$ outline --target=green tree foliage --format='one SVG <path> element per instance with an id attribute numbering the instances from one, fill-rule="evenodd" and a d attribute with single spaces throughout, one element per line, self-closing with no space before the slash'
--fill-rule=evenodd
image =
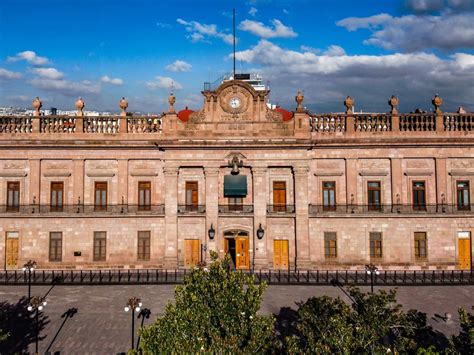
<path id="1" fill-rule="evenodd" d="M 461 326 L 461 330 L 459 335 L 451 337 L 451 349 L 454 353 L 459 354 L 474 354 L 474 313 L 469 313 L 461 307 L 458 311 Z"/>
<path id="2" fill-rule="evenodd" d="M 425 315 L 415 311 L 403 312 L 401 305 L 396 303 L 396 291 L 392 289 L 388 292 L 382 291 L 372 294 L 366 294 L 355 288 L 351 288 L 349 292 L 353 302 L 351 306 L 339 299 L 334 299 L 326 296 L 310 298 L 307 302 L 300 304 L 297 314 L 297 335 L 286 339 L 286 351 L 290 353 L 347 354 L 356 354 L 368 353 L 375 354 L 391 352 L 403 353 L 408 352 L 415 352 L 420 345 L 420 339 L 423 334 L 431 331 L 427 325 Z"/>
<path id="3" fill-rule="evenodd" d="M 262 316 L 257 314 L 266 285 L 255 285 L 253 277 L 243 273 L 230 271 L 230 259 L 217 260 L 217 253 L 212 253 L 212 262 L 209 268 L 201 267 L 196 269 L 187 277 L 182 285 L 176 287 L 175 296 L 175 303 L 168 303 L 164 315 L 158 318 L 154 324 L 141 330 L 141 348 L 144 353 L 196 353 L 201 352 L 224 353 L 262 353 L 272 346 L 274 337 L 273 333 L 274 321 L 273 316 Z"/>

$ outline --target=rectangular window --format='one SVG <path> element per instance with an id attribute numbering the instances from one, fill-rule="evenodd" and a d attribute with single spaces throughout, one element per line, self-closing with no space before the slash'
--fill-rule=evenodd
<path id="1" fill-rule="evenodd" d="M 427 236 L 426 232 L 415 232 L 414 236 L 415 256 L 415 260 L 425 260 L 427 257 Z"/>
<path id="2" fill-rule="evenodd" d="M 243 198 L 241 197 L 229 197 L 228 200 L 229 207 L 229 211 L 243 211 Z"/>
<path id="3" fill-rule="evenodd" d="M 52 262 L 61 262 L 62 260 L 62 232 L 50 232 L 49 249 L 49 261 Z"/>
<path id="4" fill-rule="evenodd" d="M 137 259 L 140 261 L 149 261 L 150 259 L 150 231 L 139 231 L 138 234 L 138 242 Z"/>
<path id="5" fill-rule="evenodd" d="M 93 257 L 93 261 L 105 261 L 106 259 L 106 232 L 94 232 Z"/>
<path id="6" fill-rule="evenodd" d="M 323 205 L 323 210 L 326 211 L 335 210 L 336 208 L 336 182 L 332 181 L 323 181 L 322 183 Z"/>
<path id="7" fill-rule="evenodd" d="M 20 201 L 20 182 L 7 182 L 7 211 L 17 212 L 19 211 Z"/>
<path id="8" fill-rule="evenodd" d="M 425 182 L 423 181 L 413 181 L 412 183 L 413 199 L 413 206 L 414 210 L 426 210 L 426 197 Z"/>
<path id="9" fill-rule="evenodd" d="M 371 259 L 381 259 L 382 257 L 382 233 L 378 232 L 371 232 L 369 236 L 370 238 L 370 255 Z"/>
<path id="10" fill-rule="evenodd" d="M 284 181 L 274 181 L 273 184 L 273 199 L 274 211 L 279 212 L 285 212 L 286 210 L 286 182 Z"/>
<path id="11" fill-rule="evenodd" d="M 186 181 L 185 186 L 185 200 L 186 210 L 189 211 L 197 211 L 198 201 L 198 182 L 196 181 Z"/>
<path id="12" fill-rule="evenodd" d="M 368 201 L 368 209 L 371 210 L 376 211 L 381 209 L 381 182 L 379 181 L 370 181 L 367 183 Z"/>
<path id="13" fill-rule="evenodd" d="M 337 236 L 335 232 L 324 232 L 325 255 L 325 258 L 329 259 L 333 258 L 337 258 Z"/>
<path id="14" fill-rule="evenodd" d="M 138 182 L 138 209 L 141 210 L 150 210 L 151 208 L 151 182 L 147 181 L 143 182 L 142 180 L 142 182 Z"/>
<path id="15" fill-rule="evenodd" d="M 94 209 L 97 210 L 106 210 L 107 208 L 107 182 L 95 182 L 95 190 Z"/>
<path id="16" fill-rule="evenodd" d="M 470 208 L 470 196 L 469 181 L 457 181 L 456 185 L 457 187 L 457 206 L 458 210 L 469 210 Z"/>
<path id="17" fill-rule="evenodd" d="M 50 204 L 51 211 L 62 211 L 63 209 L 64 182 L 51 182 Z"/>

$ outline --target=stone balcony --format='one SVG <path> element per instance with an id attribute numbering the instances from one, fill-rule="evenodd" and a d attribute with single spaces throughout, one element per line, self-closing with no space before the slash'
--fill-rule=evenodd
<path id="1" fill-rule="evenodd" d="M 33 217 L 37 216 L 48 217 L 57 217 L 94 216 L 92 217 L 101 216 L 163 216 L 165 212 L 164 204 L 154 205 L 131 205 L 125 204 L 115 205 L 99 206 L 79 204 L 59 206 L 41 205 L 34 205 L 6 206 L 4 205 L 0 206 L 0 216 L 4 217 L 7 216 L 14 217 L 24 216 Z"/>

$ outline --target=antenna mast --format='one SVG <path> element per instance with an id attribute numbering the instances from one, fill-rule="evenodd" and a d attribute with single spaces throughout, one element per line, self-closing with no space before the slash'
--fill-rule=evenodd
<path id="1" fill-rule="evenodd" d="M 235 80 L 236 64 L 236 45 L 235 26 L 235 7 L 233 10 L 233 80 Z"/>

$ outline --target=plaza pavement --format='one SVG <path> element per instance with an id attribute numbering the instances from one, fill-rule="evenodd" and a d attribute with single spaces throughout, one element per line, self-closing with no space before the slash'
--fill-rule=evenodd
<path id="1" fill-rule="evenodd" d="M 53 354 L 115 354 L 127 351 L 130 347 L 131 329 L 130 314 L 123 311 L 128 298 L 135 296 L 141 298 L 143 306 L 151 310 L 151 318 L 143 320 L 145 325 L 152 323 L 158 314 L 162 313 L 167 302 L 173 299 L 175 285 L 145 285 L 143 286 L 57 286 L 53 288 L 46 286 L 32 286 L 32 296 L 42 296 L 48 293 L 47 299 L 48 304 L 44 310 L 47 323 L 41 333 L 42 338 L 39 347 L 41 355 L 48 350 Z M 407 286 L 398 288 L 398 301 L 406 308 L 413 308 L 426 313 L 430 324 L 437 330 L 447 335 L 459 332 L 459 321 L 457 315 L 457 307 L 463 307 L 470 310 L 474 303 L 474 286 Z M 349 302 L 342 288 L 329 286 L 269 286 L 264 295 L 261 312 L 265 314 L 278 314 L 282 307 L 297 308 L 296 302 L 303 301 L 312 296 L 326 295 L 335 297 L 339 296 Z M 0 303 L 14 305 L 27 294 L 27 286 L 0 286 Z M 74 307 L 78 311 L 70 317 L 65 317 L 65 311 Z M 452 314 L 452 320 L 448 322 L 442 319 L 446 312 Z M 10 316 L 16 317 L 23 307 L 16 307 Z M 29 352 L 34 353 L 34 340 L 29 346 Z M 7 350 L 0 346 L 0 354 L 8 354 Z M 27 319 L 24 314 L 17 317 Z M 142 320 L 137 320 L 136 325 L 140 324 Z M 361 288 L 367 291 L 370 288 Z"/>

